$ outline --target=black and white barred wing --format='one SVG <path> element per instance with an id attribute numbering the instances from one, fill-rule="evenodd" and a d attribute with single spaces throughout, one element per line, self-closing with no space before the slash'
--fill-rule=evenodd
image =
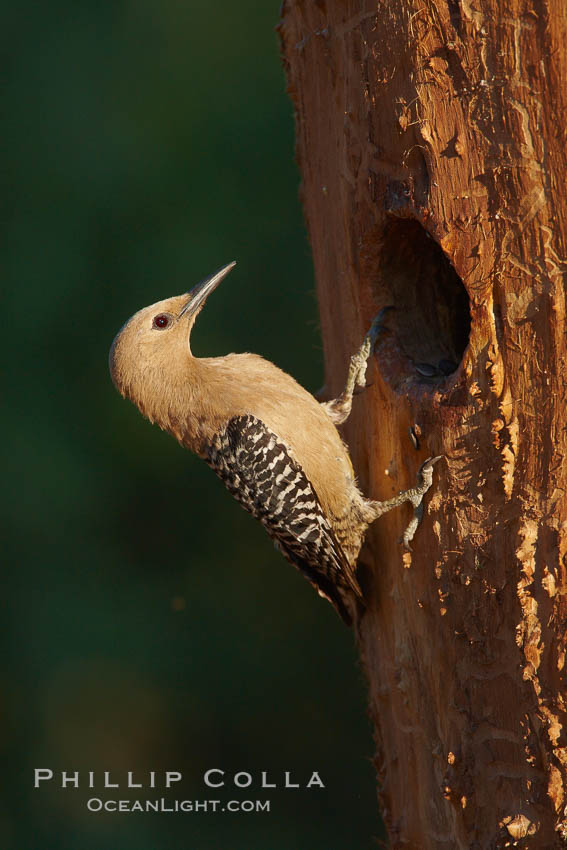
<path id="1" fill-rule="evenodd" d="M 338 607 L 341 614 L 349 620 L 337 588 L 348 589 L 360 596 L 360 590 L 344 554 L 322 509 L 316 493 L 303 471 L 274 433 L 261 421 L 252 416 L 239 416 L 230 420 L 225 429 L 215 435 L 206 460 L 224 482 L 227 488 L 245 509 L 262 522 L 268 533 L 276 542 L 283 553 L 316 587 L 318 591 Z"/>

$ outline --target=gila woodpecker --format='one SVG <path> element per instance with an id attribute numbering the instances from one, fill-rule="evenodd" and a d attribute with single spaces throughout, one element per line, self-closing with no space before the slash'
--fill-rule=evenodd
<path id="1" fill-rule="evenodd" d="M 339 398 L 322 404 L 279 368 L 257 355 L 247 353 L 200 359 L 191 353 L 190 336 L 196 318 L 208 297 L 235 264 L 230 263 L 194 287 L 189 293 L 164 300 L 140 310 L 127 321 L 114 340 L 110 353 L 110 372 L 119 391 L 137 405 L 143 415 L 173 435 L 183 446 L 198 454 L 213 469 L 240 504 L 262 523 L 284 556 L 303 573 L 321 595 L 330 601 L 346 623 L 351 624 L 354 607 L 363 598 L 356 576 L 356 562 L 368 526 L 383 513 L 408 500 L 414 505 L 414 517 L 403 538 L 408 547 L 419 520 L 423 497 L 431 485 L 433 465 L 439 458 L 430 458 L 419 469 L 417 485 L 384 502 L 365 499 L 358 488 L 349 454 L 336 427 L 349 416 L 355 386 L 365 386 L 366 367 L 380 322 L 369 331 L 359 352 L 352 357 L 346 387 Z"/>

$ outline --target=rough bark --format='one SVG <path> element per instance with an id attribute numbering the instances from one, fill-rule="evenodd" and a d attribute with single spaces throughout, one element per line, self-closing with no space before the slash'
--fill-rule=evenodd
<path id="1" fill-rule="evenodd" d="M 303 182 L 302 194 L 316 269 L 329 394 L 340 391 L 349 359 L 380 307 L 395 305 L 369 376 L 374 385 L 358 400 L 345 430 L 364 493 L 382 499 L 413 482 L 418 464 L 430 454 L 444 454 L 412 552 L 404 554 L 397 542 L 408 515 L 401 510 L 380 519 L 371 530 L 360 568 L 368 606 L 358 628 L 358 641 L 368 679 L 370 711 L 376 727 L 379 798 L 393 847 L 420 848 L 562 847 L 567 833 L 567 771 L 565 686 L 566 628 L 567 475 L 565 290 L 567 267 L 566 226 L 567 12 L 560 0 L 284 0 L 280 30 L 284 61 L 296 113 L 297 151 Z"/>

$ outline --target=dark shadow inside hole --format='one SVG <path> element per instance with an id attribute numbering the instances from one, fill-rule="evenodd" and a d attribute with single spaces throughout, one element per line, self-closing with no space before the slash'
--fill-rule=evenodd
<path id="1" fill-rule="evenodd" d="M 414 363 L 416 378 L 429 382 L 451 374 L 457 369 L 468 344 L 471 324 L 469 298 L 462 281 L 440 247 L 421 225 L 413 220 L 392 221 L 385 229 L 379 251 L 376 287 L 377 303 L 389 303 L 396 309 L 388 315 L 387 324 L 395 333 L 400 350 Z"/>

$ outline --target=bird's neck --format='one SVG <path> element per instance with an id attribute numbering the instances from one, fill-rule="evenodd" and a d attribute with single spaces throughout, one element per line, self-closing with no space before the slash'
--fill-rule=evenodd
<path id="1" fill-rule="evenodd" d="M 145 416 L 173 435 L 181 444 L 199 455 L 203 455 L 214 434 L 226 422 L 226 411 L 229 407 L 228 400 L 234 389 L 224 364 L 225 358 L 198 358 L 188 355 L 180 362 L 163 363 L 151 380 L 151 386 L 146 386 L 138 398 L 132 398 Z"/>

